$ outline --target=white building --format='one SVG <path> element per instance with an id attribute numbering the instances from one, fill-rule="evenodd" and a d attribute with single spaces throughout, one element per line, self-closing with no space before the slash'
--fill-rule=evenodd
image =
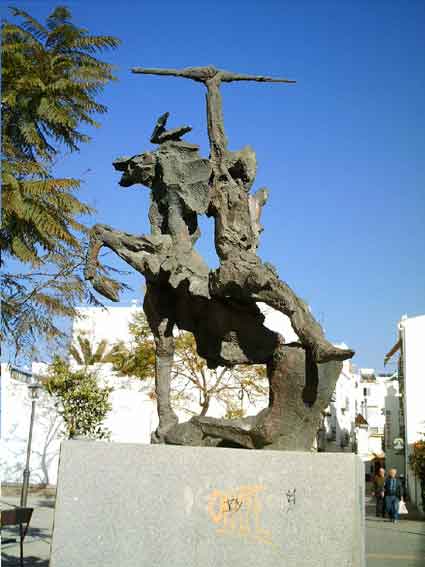
<path id="1" fill-rule="evenodd" d="M 425 315 L 414 317 L 403 316 L 399 322 L 397 332 L 398 336 L 395 344 L 385 357 L 385 362 L 389 361 L 395 354 L 399 353 L 398 375 L 403 402 L 403 421 L 404 429 L 403 433 L 405 448 L 405 467 L 410 498 L 415 502 L 417 506 L 425 512 L 422 506 L 420 484 L 409 465 L 409 457 L 413 450 L 413 444 L 425 436 Z"/>
<path id="2" fill-rule="evenodd" d="M 31 412 L 31 401 L 28 386 L 31 380 L 28 374 L 11 370 L 8 364 L 1 364 L 1 441 L 0 466 L 2 483 L 21 483 L 25 464 Z M 54 407 L 50 397 L 46 392 L 41 391 L 36 407 L 30 468 L 32 472 L 30 481 L 35 484 L 47 484 L 56 482 L 56 473 L 62 423 Z"/>
<path id="3" fill-rule="evenodd" d="M 390 428 L 395 433 L 399 434 L 397 427 L 399 423 L 398 404 L 398 383 L 393 375 L 386 374 L 382 375 L 376 374 L 373 369 L 360 369 L 359 396 L 358 403 L 361 415 L 367 423 L 368 439 L 367 448 L 359 444 L 358 452 L 366 463 L 366 473 L 373 476 L 379 466 L 391 467 L 399 465 L 399 459 L 395 459 L 395 455 L 390 446 L 389 436 Z"/>
<path id="4" fill-rule="evenodd" d="M 273 331 L 278 333 L 284 337 L 286 343 L 297 342 L 299 339 L 293 328 L 290 320 L 287 316 L 264 303 L 258 302 L 257 304 L 262 313 L 265 317 L 264 326 Z"/>
<path id="5" fill-rule="evenodd" d="M 364 462 L 366 475 L 372 477 L 380 466 L 396 466 L 401 472 L 399 452 L 393 449 L 392 440 L 400 435 L 399 422 L 399 403 L 398 382 L 390 375 L 377 375 L 374 370 L 363 368 L 355 371 L 350 361 L 345 361 L 330 404 L 327 410 L 324 422 L 324 442 L 319 443 L 319 449 L 328 452 L 356 452 Z"/>
<path id="6" fill-rule="evenodd" d="M 28 386 L 29 380 L 25 374 L 11 371 L 9 365 L 1 364 L 1 437 L 0 441 L 1 451 L 0 461 L 1 481 L 5 483 L 21 483 L 24 469 L 31 412 L 31 403 Z M 153 385 L 144 383 L 137 379 L 118 377 L 113 373 L 110 364 L 94 365 L 100 381 L 113 387 L 110 399 L 112 410 L 108 415 L 104 425 L 111 431 L 111 441 L 150 443 L 150 433 L 157 427 L 156 402 L 148 395 Z M 53 398 L 41 387 L 36 404 L 30 467 L 32 484 L 56 485 L 60 441 L 64 438 L 64 424 L 55 407 Z M 44 374 L 46 367 L 34 364 L 32 370 L 34 376 Z"/>
<path id="7" fill-rule="evenodd" d="M 133 316 L 138 312 L 143 311 L 138 300 L 133 300 L 130 307 L 124 306 L 116 306 L 108 308 L 90 307 L 82 307 L 77 309 L 78 317 L 74 320 L 72 330 L 72 339 L 75 344 L 77 336 L 82 335 L 89 339 L 91 345 L 95 347 L 103 340 L 107 340 L 110 347 L 117 342 L 122 341 L 126 344 L 131 344 L 131 335 L 129 329 L 129 324 Z"/>
<path id="8" fill-rule="evenodd" d="M 324 430 L 325 440 L 319 443 L 319 449 L 329 452 L 352 452 L 355 441 L 355 421 L 358 411 L 358 405 L 357 401 L 358 393 L 359 375 L 352 370 L 352 365 L 350 359 L 343 362 L 343 368 L 336 384 L 336 388 L 326 414 L 324 421 Z"/>
<path id="9" fill-rule="evenodd" d="M 382 454 L 383 450 L 383 443 L 385 427 L 385 408 L 386 386 L 386 377 L 376 376 L 373 371 L 360 370 L 360 400 L 361 413 L 367 422 L 369 427 L 369 453 L 377 455 Z"/>
<path id="10" fill-rule="evenodd" d="M 113 387 L 110 397 L 112 408 L 104 424 L 111 432 L 111 441 L 149 443 L 151 433 L 157 425 L 156 401 L 149 395 L 153 384 L 146 384 L 137 379 L 118 377 L 113 373 L 111 364 L 99 364 L 90 370 L 95 370 L 100 381 Z M 27 374 L 10 370 L 9 364 L 1 364 L 1 446 L 0 469 L 2 482 L 11 483 L 21 483 L 25 461 L 31 409 L 28 387 L 29 379 Z M 56 484 L 60 440 L 64 438 L 64 428 L 63 423 L 54 405 L 54 399 L 41 388 L 36 406 L 30 467 L 31 471 L 31 482 L 35 484 Z M 134 301 L 131 307 L 115 307 L 108 309 L 89 307 L 79 309 L 79 313 L 73 324 L 72 335 L 73 342 L 79 334 L 85 336 L 95 348 L 102 339 L 107 339 L 110 346 L 121 339 L 128 344 L 130 340 L 128 325 L 134 313 L 141 309 Z M 34 363 L 31 370 L 34 376 L 44 375 L 47 365 Z M 71 364 L 75 365 L 75 361 L 71 360 Z"/>

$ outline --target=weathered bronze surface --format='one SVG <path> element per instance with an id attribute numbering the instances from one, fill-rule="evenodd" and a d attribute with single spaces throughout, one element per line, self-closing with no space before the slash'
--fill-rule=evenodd
<path id="1" fill-rule="evenodd" d="M 250 146 L 234 152 L 228 150 L 223 118 L 220 86 L 222 82 L 251 81 L 274 83 L 294 83 L 290 80 L 239 74 L 208 67 L 196 67 L 179 70 L 134 68 L 133 73 L 173 76 L 191 79 L 205 85 L 210 156 L 206 159 L 200 156 L 198 147 L 180 139 L 191 130 L 189 125 L 167 130 L 168 112 L 158 118 L 150 141 L 160 146 L 154 151 L 116 160 L 113 167 L 122 173 L 120 185 L 126 187 L 140 183 L 151 190 L 150 217 L 151 235 L 136 236 L 103 225 L 95 225 L 92 230 L 85 275 L 97 291 L 114 301 L 118 300 L 120 284 L 100 274 L 98 255 L 103 246 L 110 248 L 145 277 L 147 283 L 144 307 L 156 344 L 156 388 L 158 403 L 159 425 L 152 437 L 153 442 L 187 445 L 240 446 L 246 448 L 271 448 L 285 450 L 310 450 L 324 410 L 329 402 L 344 360 L 353 357 L 353 350 L 337 348 L 326 340 L 322 329 L 306 305 L 278 275 L 274 267 L 257 256 L 259 237 L 263 229 L 260 223 L 261 212 L 269 192 L 265 187 L 250 195 L 256 172 L 256 155 Z M 266 364 L 270 388 L 269 407 L 256 416 L 238 420 L 227 420 L 200 416 L 180 425 L 170 403 L 170 381 L 174 352 L 174 326 L 194 333 L 198 351 L 212 369 L 220 365 Z M 210 270 L 193 247 L 200 234 L 198 214 L 213 217 L 215 225 L 215 246 L 220 262 L 218 270 Z M 281 336 L 263 326 L 264 318 L 256 302 L 264 302 L 288 316 L 299 339 L 298 343 L 286 344 Z"/>

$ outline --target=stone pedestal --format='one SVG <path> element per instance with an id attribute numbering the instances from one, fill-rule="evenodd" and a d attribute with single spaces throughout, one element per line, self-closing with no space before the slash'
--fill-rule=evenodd
<path id="1" fill-rule="evenodd" d="M 125 444 L 85 441 L 67 441 L 62 443 L 50 567 L 153 567 L 364 567 L 364 481 L 363 466 L 359 458 L 351 454 L 323 454 L 271 451 L 254 451 L 237 449 Z"/>

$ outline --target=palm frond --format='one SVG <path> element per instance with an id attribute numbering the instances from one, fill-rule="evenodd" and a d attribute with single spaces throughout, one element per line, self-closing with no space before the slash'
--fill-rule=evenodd
<path id="1" fill-rule="evenodd" d="M 23 20 L 22 28 L 33 36 L 40 40 L 45 40 L 48 36 L 48 30 L 39 22 L 29 14 L 26 11 L 13 7 L 11 9 L 13 16 L 22 18 Z"/>
<path id="2" fill-rule="evenodd" d="M 108 345 L 107 341 L 103 339 L 104 340 L 101 340 L 95 351 L 93 355 L 93 361 L 96 362 L 102 362 L 103 360 L 104 355 Z"/>
<path id="3" fill-rule="evenodd" d="M 74 359 L 77 364 L 82 365 L 84 364 L 84 361 L 81 356 L 79 351 L 78 350 L 75 345 L 71 345 L 69 348 L 69 352 L 70 354 Z"/>

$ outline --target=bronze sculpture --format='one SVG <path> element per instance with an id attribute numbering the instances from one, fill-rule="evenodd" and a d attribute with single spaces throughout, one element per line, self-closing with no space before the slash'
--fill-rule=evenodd
<path id="1" fill-rule="evenodd" d="M 208 160 L 199 156 L 198 147 L 180 139 L 191 130 L 188 126 L 166 130 L 168 112 L 159 118 L 150 140 L 160 146 L 155 151 L 116 160 L 113 166 L 122 173 L 120 184 L 125 187 L 140 183 L 151 190 L 150 222 L 151 235 L 136 236 L 101 225 L 93 226 L 85 274 L 97 291 L 113 300 L 118 300 L 119 284 L 99 273 L 98 253 L 102 246 L 108 247 L 146 277 L 145 311 L 156 343 L 156 388 L 158 404 L 159 427 L 152 437 L 153 442 L 177 444 L 310 450 L 324 410 L 328 404 L 344 360 L 353 357 L 353 350 L 337 348 L 326 340 L 322 329 L 303 302 L 278 275 L 275 268 L 257 257 L 261 211 L 267 200 L 268 191 L 264 187 L 251 196 L 250 191 L 256 176 L 255 152 L 248 146 L 237 152 L 228 151 L 225 133 L 220 88 L 222 82 L 245 81 L 290 83 L 295 81 L 232 73 L 209 67 L 195 67 L 181 70 L 134 68 L 134 73 L 188 78 L 205 85 L 210 156 Z M 170 379 L 174 350 L 173 330 L 174 326 L 193 333 L 199 354 L 204 357 L 211 368 L 221 365 L 266 364 L 270 388 L 269 407 L 256 416 L 232 421 L 198 416 L 180 425 L 170 403 Z M 199 235 L 197 214 L 205 214 L 214 218 L 216 250 L 220 260 L 219 269 L 211 271 L 193 247 Z M 299 339 L 298 343 L 285 344 L 283 338 L 265 327 L 257 302 L 264 302 L 288 316 Z"/>

